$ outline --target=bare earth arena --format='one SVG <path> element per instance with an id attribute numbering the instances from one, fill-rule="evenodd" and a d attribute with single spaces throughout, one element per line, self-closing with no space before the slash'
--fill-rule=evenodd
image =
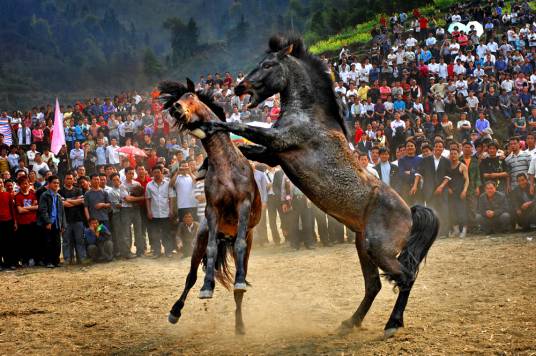
<path id="1" fill-rule="evenodd" d="M 366 354 L 457 354 L 466 353 L 512 355 L 533 355 L 536 351 L 536 282 L 534 278 L 536 242 L 525 234 L 487 237 L 475 236 L 463 240 L 450 238 L 436 241 L 419 275 L 408 304 L 404 328 L 393 339 L 381 340 L 384 322 L 388 317 L 396 296 L 391 286 L 383 280 L 383 287 L 361 328 L 342 338 L 334 332 L 341 322 L 353 313 L 365 290 L 354 246 L 346 244 L 314 251 L 287 252 L 284 248 L 254 248 L 248 278 L 252 284 L 245 295 L 244 314 L 247 334 L 241 338 L 234 335 L 234 303 L 232 295 L 218 285 L 212 300 L 196 299 L 200 284 L 196 285 L 183 311 L 183 316 L 176 326 L 167 322 L 169 309 L 182 288 L 189 263 L 186 259 L 157 260 L 141 259 L 83 267 L 67 267 L 54 270 L 34 269 L 0 274 L 0 354 L 157 354 L 274 354 L 310 355 L 315 354 L 359 355 Z"/>

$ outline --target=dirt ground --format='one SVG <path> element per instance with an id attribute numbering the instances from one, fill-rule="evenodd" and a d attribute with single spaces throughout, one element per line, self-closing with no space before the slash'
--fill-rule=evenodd
<path id="1" fill-rule="evenodd" d="M 337 336 L 334 332 L 342 320 L 351 315 L 365 292 L 354 246 L 345 245 L 308 251 L 291 252 L 285 247 L 254 249 L 248 279 L 253 285 L 245 295 L 244 315 L 248 335 L 241 337 L 234 336 L 234 303 L 232 294 L 218 286 L 211 301 L 197 299 L 201 281 L 194 287 L 178 325 L 167 323 L 167 312 L 182 289 L 189 261 L 140 259 L 83 267 L 66 267 L 53 270 L 35 269 L 0 273 L 0 355 L 26 354 L 207 354 L 214 355 L 241 354 L 300 355 L 323 354 L 421 354 L 425 355 L 470 353 L 487 354 L 536 354 L 536 237 L 532 242 L 525 233 L 501 237 L 477 237 L 438 240 L 433 247 L 414 287 L 405 316 L 406 327 L 394 338 L 385 341 L 380 338 L 396 297 L 391 285 L 384 281 L 383 288 L 364 322 L 363 327 L 344 337 Z"/>

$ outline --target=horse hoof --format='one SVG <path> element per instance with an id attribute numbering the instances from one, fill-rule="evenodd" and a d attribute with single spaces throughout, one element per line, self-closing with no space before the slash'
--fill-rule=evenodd
<path id="1" fill-rule="evenodd" d="M 175 324 L 179 321 L 179 317 L 177 317 L 173 315 L 170 313 L 168 316 L 168 320 L 171 324 Z"/>
<path id="2" fill-rule="evenodd" d="M 200 299 L 211 299 L 213 296 L 213 290 L 201 290 L 199 296 Z"/>
<path id="3" fill-rule="evenodd" d="M 236 327 L 235 330 L 235 335 L 239 335 L 241 336 L 246 334 L 245 329 L 245 327 L 243 326 L 241 327 Z"/>
<path id="4" fill-rule="evenodd" d="M 234 286 L 234 291 L 244 291 L 245 293 L 247 285 L 246 283 L 236 283 Z"/>
<path id="5" fill-rule="evenodd" d="M 337 330 L 337 334 L 340 336 L 344 336 L 347 335 L 352 332 L 353 328 L 353 326 L 347 322 L 345 321 L 343 321 Z"/>
<path id="6" fill-rule="evenodd" d="M 389 328 L 384 330 L 384 339 L 387 339 L 393 337 L 397 333 L 398 329 L 399 328 Z"/>

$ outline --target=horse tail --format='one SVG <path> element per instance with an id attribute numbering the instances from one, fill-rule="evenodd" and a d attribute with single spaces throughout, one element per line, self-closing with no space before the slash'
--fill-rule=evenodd
<path id="1" fill-rule="evenodd" d="M 233 256 L 234 252 L 234 241 L 230 239 L 219 239 L 217 244 L 218 248 L 217 257 L 215 264 L 216 273 L 215 276 L 219 283 L 228 290 L 230 290 L 234 279 L 231 273 L 229 263 L 229 256 Z"/>
<path id="2" fill-rule="evenodd" d="M 439 225 L 439 220 L 433 211 L 429 208 L 418 205 L 411 207 L 412 218 L 413 222 L 409 240 L 398 256 L 398 260 L 405 269 L 410 280 L 405 282 L 413 282 L 417 277 L 420 264 L 425 258 L 430 248 L 438 235 Z"/>

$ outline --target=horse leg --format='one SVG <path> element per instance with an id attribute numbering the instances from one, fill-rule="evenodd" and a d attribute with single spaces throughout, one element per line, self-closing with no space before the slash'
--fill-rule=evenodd
<path id="1" fill-rule="evenodd" d="M 199 265 L 201 262 L 206 250 L 208 238 L 208 229 L 205 219 L 198 232 L 195 242 L 194 250 L 191 259 L 190 270 L 186 278 L 186 281 L 184 289 L 179 299 L 174 304 L 168 317 L 168 321 L 173 324 L 177 323 L 181 315 L 181 311 L 191 288 L 195 285 L 197 278 L 197 273 Z"/>
<path id="2" fill-rule="evenodd" d="M 211 206 L 207 206 L 206 211 L 206 218 L 208 226 L 208 240 L 206 250 L 207 263 L 206 264 L 206 271 L 203 285 L 200 292 L 199 297 L 201 299 L 208 299 L 212 298 L 215 285 L 215 265 L 217 257 L 217 243 L 216 239 L 217 235 L 217 214 Z"/>
<path id="3" fill-rule="evenodd" d="M 251 204 L 249 200 L 244 200 L 238 209 L 238 229 L 236 238 L 234 244 L 234 250 L 236 267 L 236 271 L 234 289 L 245 291 L 246 289 L 246 278 L 245 263 L 247 248 L 247 243 L 246 239 L 248 231 L 251 208 Z"/>
<path id="4" fill-rule="evenodd" d="M 280 161 L 275 157 L 273 153 L 263 146 L 257 145 L 239 145 L 238 147 L 242 154 L 249 160 L 260 162 L 268 165 L 274 167 L 280 164 Z"/>
<path id="5" fill-rule="evenodd" d="M 414 282 L 414 279 L 410 272 L 398 261 L 397 257 L 394 253 L 386 251 L 381 245 L 381 243 L 371 242 L 368 248 L 369 254 L 376 265 L 385 272 L 388 279 L 394 281 L 399 288 L 399 294 L 390 318 L 385 327 L 384 332 L 384 337 L 391 337 L 396 333 L 397 329 L 404 326 L 403 321 L 403 315 L 409 296 L 412 287 Z M 368 238 L 369 234 L 367 230 L 367 240 L 372 241 L 381 241 L 381 236 L 378 232 L 374 234 L 374 239 Z M 388 239 L 387 235 L 392 233 L 384 230 L 383 240 Z"/>
<path id="6" fill-rule="evenodd" d="M 303 138 L 296 134 L 294 129 L 290 130 L 288 127 L 282 128 L 277 127 L 267 128 L 257 127 L 237 122 L 230 122 L 211 121 L 207 122 L 198 122 L 193 125 L 198 127 L 208 135 L 218 132 L 231 132 L 245 138 L 258 145 L 269 147 L 270 151 L 275 152 L 281 152 L 296 146 L 302 142 Z"/>
<path id="7" fill-rule="evenodd" d="M 245 335 L 245 328 L 242 315 L 242 303 L 243 297 L 245 290 L 240 290 L 235 288 L 234 293 L 234 297 L 236 306 L 235 315 L 235 334 L 240 335 Z M 248 263 L 253 239 L 253 230 L 248 230 L 246 238 L 246 245 L 247 243 L 246 252 L 244 258 L 244 266 L 245 276 L 247 276 Z M 248 283 L 244 278 L 246 284 Z"/>
<path id="8" fill-rule="evenodd" d="M 375 298 L 381 289 L 381 282 L 378 268 L 372 261 L 367 252 L 365 243 L 362 232 L 358 232 L 356 235 L 356 247 L 365 283 L 365 295 L 357 309 L 350 319 L 343 321 L 339 329 L 339 334 L 347 334 L 356 326 L 360 326 L 363 320 L 371 306 Z"/>

